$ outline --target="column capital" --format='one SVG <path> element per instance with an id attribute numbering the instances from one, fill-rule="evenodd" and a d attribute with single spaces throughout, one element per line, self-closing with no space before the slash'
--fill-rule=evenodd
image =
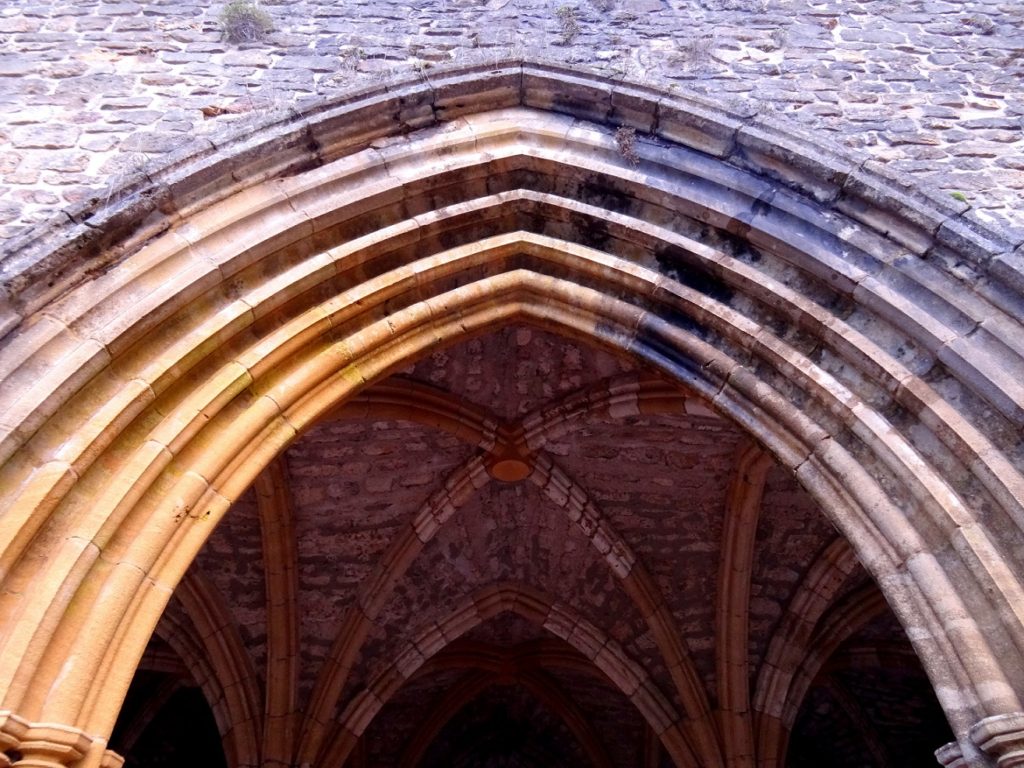
<path id="1" fill-rule="evenodd" d="M 934 754 L 939 764 L 948 768 L 968 768 L 968 765 L 964 757 L 959 742 L 950 742 L 936 750 Z"/>
<path id="2" fill-rule="evenodd" d="M 972 726 L 969 733 L 971 741 L 987 754 L 994 758 L 998 768 L 1017 768 L 1024 767 L 1024 712 L 1014 712 L 985 718 Z"/>
<path id="3" fill-rule="evenodd" d="M 17 749 L 21 756 L 14 764 L 15 768 L 63 768 L 81 759 L 89 748 L 93 740 L 80 729 L 61 724 L 33 723 L 23 736 Z"/>
<path id="4" fill-rule="evenodd" d="M 32 723 L 7 710 L 0 710 L 0 768 L 65 768 L 84 760 L 84 764 L 101 768 L 122 768 L 124 761 L 122 757 L 112 750 L 106 748 L 105 740 L 90 737 L 79 728 L 57 723 Z"/>
<path id="5" fill-rule="evenodd" d="M 30 724 L 9 710 L 0 710 L 0 768 L 6 768 L 12 764 L 12 759 L 25 734 L 29 731 Z"/>

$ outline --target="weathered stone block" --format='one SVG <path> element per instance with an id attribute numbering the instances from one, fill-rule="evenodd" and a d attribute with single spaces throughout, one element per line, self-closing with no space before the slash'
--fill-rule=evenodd
<path id="1" fill-rule="evenodd" d="M 18 128 L 12 132 L 11 143 L 15 148 L 24 149 L 58 149 L 75 147 L 82 130 L 77 126 L 65 125 L 31 125 Z"/>

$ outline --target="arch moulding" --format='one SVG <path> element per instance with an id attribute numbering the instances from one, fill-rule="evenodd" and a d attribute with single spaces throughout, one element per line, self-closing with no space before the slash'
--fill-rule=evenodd
<path id="1" fill-rule="evenodd" d="M 532 323 L 642 360 L 744 428 L 761 449 L 799 478 L 875 579 L 912 640 L 958 739 L 941 757 L 974 766 L 1019 766 L 1024 752 L 1024 588 L 1024 467 L 1019 436 L 1024 424 L 1024 281 L 1021 244 L 976 222 L 962 202 L 928 195 L 864 157 L 844 155 L 770 119 L 704 101 L 540 63 L 499 62 L 315 102 L 164 161 L 93 207 L 84 207 L 12 244 L 0 265 L 0 493 L 0 745 L 25 766 L 114 764 L 105 745 L 135 667 L 172 592 L 221 515 L 298 434 L 372 384 L 430 350 L 512 321 Z"/>

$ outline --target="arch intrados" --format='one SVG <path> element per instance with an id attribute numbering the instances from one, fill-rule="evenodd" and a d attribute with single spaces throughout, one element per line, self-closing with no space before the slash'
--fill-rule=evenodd
<path id="1" fill-rule="evenodd" d="M 761 282 L 761 280 L 755 278 L 752 274 L 749 279 L 744 281 L 743 286 L 744 290 L 754 291 Z M 708 251 L 709 249 L 701 247 L 691 241 L 684 241 L 684 244 L 688 246 L 695 252 Z M 719 254 L 718 259 L 719 263 L 716 266 L 721 270 L 721 261 L 723 257 Z M 422 239 L 417 243 L 417 247 L 423 247 Z M 735 280 L 734 276 L 730 276 L 728 281 Z M 873 357 L 878 355 L 867 355 Z M 777 296 L 773 297 L 777 300 Z"/>
<path id="2" fill-rule="evenodd" d="M 578 317 L 573 317 L 569 318 L 566 318 L 566 325 L 570 326 L 574 323 L 578 323 L 579 321 Z M 551 312 L 545 312 L 544 315 L 549 315 Z M 761 426 L 763 426 L 763 422 L 761 422 Z M 678 374 L 678 368 L 676 372 Z M 579 293 L 578 292 L 573 293 Z"/>
<path id="3" fill-rule="evenodd" d="M 707 315 L 704 315 L 704 317 L 707 317 Z"/>
<path id="4" fill-rule="evenodd" d="M 870 375 L 881 376 L 901 404 L 916 409 L 926 402 L 930 403 L 922 412 L 922 420 L 958 455 L 966 449 L 976 451 L 981 457 L 978 467 L 986 488 L 1005 504 L 1006 508 L 1020 520 L 1024 520 L 1024 514 L 1013 492 L 1014 480 L 1018 473 L 995 452 L 987 449 L 988 441 L 970 424 L 947 407 L 943 407 L 940 400 L 927 386 L 917 382 L 911 391 L 903 383 L 911 376 L 909 372 L 861 334 L 845 326 L 841 335 L 834 317 L 801 297 L 796 292 L 776 283 L 767 288 L 762 277 L 747 269 L 742 279 L 742 289 L 752 295 L 757 295 L 764 305 L 777 306 L 781 296 L 790 303 L 789 317 L 813 332 L 820 334 L 839 356 L 853 361 Z M 728 284 L 739 285 L 736 275 L 742 273 L 742 266 L 723 272 L 720 253 L 714 260 L 715 268 Z M 683 238 L 684 242 L 696 253 L 701 252 L 701 246 Z M 925 489 L 918 488 L 919 495 Z"/>
<path id="5" fill-rule="evenodd" d="M 207 400 L 215 400 L 217 396 L 216 392 L 215 392 L 209 396 Z M 175 443 L 173 441 L 169 444 L 173 450 Z M 244 375 L 244 371 L 239 371 L 239 375 Z"/>
<path id="6" fill-rule="evenodd" d="M 270 248 L 280 243 L 282 239 L 295 243 L 305 242 L 304 236 L 309 234 L 309 225 L 306 219 L 300 217 L 296 217 L 294 211 L 292 211 L 292 216 L 295 220 L 295 227 L 302 231 L 294 235 L 283 238 L 279 231 L 275 230 L 274 237 L 275 239 L 266 243 L 262 246 L 263 250 Z M 277 195 L 268 195 L 269 199 L 274 201 L 273 209 L 280 209 L 285 207 L 286 199 L 282 199 Z M 641 193 L 644 187 L 635 181 L 630 188 L 630 194 L 635 195 Z M 745 289 L 753 291 L 758 284 L 759 280 L 746 280 Z M 258 213 L 263 216 L 268 215 L 267 205 L 262 207 L 258 207 L 250 213 L 254 215 Z M 757 221 L 769 218 L 768 211 L 773 210 L 769 206 L 757 217 Z M 224 266 L 218 267 L 226 278 L 234 274 L 232 270 L 225 270 Z M 190 241 L 194 249 L 200 247 L 200 240 L 193 236 Z M 276 214 L 275 219 L 280 218 L 282 214 L 280 212 Z M 634 232 L 640 230 L 635 226 L 631 228 Z M 150 319 L 151 323 L 156 322 L 156 317 Z M 428 229 L 426 220 L 422 226 Z M 105 341 L 106 344 L 111 344 L 111 341 Z M 631 229 L 626 227 L 624 231 L 628 231 Z M 766 203 L 761 202 L 763 205 L 770 205 Z M 322 237 L 319 233 L 316 237 Z M 276 220 L 274 224 L 279 224 Z M 754 222 L 755 227 L 758 222 Z M 752 227 L 751 231 L 755 231 Z"/>
<path id="7" fill-rule="evenodd" d="M 212 517 L 215 519 L 226 510 L 227 504 L 227 498 L 213 491 L 207 492 L 202 489 L 206 486 L 200 486 L 197 490 L 193 492 L 193 498 L 197 502 L 202 501 L 204 502 L 215 496 L 219 503 L 212 512 Z M 261 462 L 252 460 L 252 453 L 248 454 L 236 456 L 232 463 L 238 466 L 246 467 L 246 471 L 254 471 Z M 562 321 L 565 325 L 570 327 L 574 324 L 578 323 L 580 319 L 580 314 L 578 310 L 571 310 L 567 308 L 562 313 Z M 165 591 L 166 587 L 154 592 L 148 595 L 148 600 L 159 599 L 162 594 L 164 600 L 169 593 L 169 590 Z M 238 444 L 253 444 L 249 437 L 249 433 L 244 431 L 236 436 Z M 264 450 L 269 460 L 272 450 L 279 447 L 280 443 L 272 445 L 272 449 L 268 450 L 265 444 L 262 448 L 253 449 L 256 450 Z M 189 546 L 195 547 L 196 552 L 204 539 L 196 537 Z M 550 319 L 550 309 L 544 311 L 541 317 L 536 319 L 546 322 Z M 242 426 L 237 418 L 230 418 L 231 421 L 236 431 L 241 430 Z M 514 307 L 507 311 L 518 315 L 522 314 L 522 307 Z M 139 598 L 133 601 L 137 605 L 129 612 L 132 614 L 141 609 L 138 601 L 143 598 Z M 111 658 L 115 651 L 116 643 L 112 643 L 107 655 Z M 238 488 L 240 490 L 248 485 L 248 481 L 238 481 Z M 162 489 L 158 496 L 166 497 L 166 492 L 173 490 L 170 488 L 166 489 Z M 289 426 L 288 430 L 289 438 L 294 435 L 294 431 Z M 422 343 L 424 347 L 430 343 L 430 339 L 424 339 Z M 126 629 L 131 622 L 126 622 L 121 627 Z M 384 361 L 388 365 L 396 365 L 391 361 Z M 493 322 L 494 318 L 490 317 L 486 320 Z M 129 574 L 129 578 L 136 578 L 133 574 Z M 525 312 L 525 316 L 529 316 L 531 312 Z M 186 563 L 185 559 L 181 559 L 181 563 Z M 131 594 L 130 589 L 124 594 Z M 205 492 L 206 499 L 202 498 Z M 155 581 L 160 582 L 159 577 Z M 195 482 L 195 478 L 190 482 Z M 197 505 L 193 503 L 194 508 Z M 276 449 L 272 452 L 276 453 Z"/>
<path id="8" fill-rule="evenodd" d="M 262 709 L 258 681 L 242 642 L 215 588 L 193 572 L 183 580 L 178 600 L 186 622 L 175 617 L 164 616 L 154 633 L 173 649 L 182 660 L 207 701 L 221 736 L 225 757 L 230 765 L 255 768 L 259 763 L 259 739 Z"/>
<path id="9" fill-rule="evenodd" d="M 790 199 L 789 207 L 800 205 L 798 200 L 785 192 L 778 192 L 776 188 L 747 173 L 747 178 L 758 186 L 744 191 L 743 210 L 750 207 L 751 203 L 756 201 L 758 206 L 758 214 L 753 221 L 743 223 L 744 235 L 751 243 L 756 241 L 756 235 L 764 224 L 771 221 L 773 211 L 781 211 L 788 206 L 781 204 L 784 198 Z M 632 200 L 642 200 L 646 197 L 651 197 L 650 191 L 656 187 L 657 179 L 649 174 L 640 180 L 637 175 L 622 171 L 622 162 L 611 162 L 603 165 L 602 169 L 608 172 L 607 177 L 602 179 L 605 185 L 618 180 L 625 185 L 623 197 Z M 726 231 L 737 221 L 737 210 L 723 212 L 716 218 L 708 215 L 717 198 L 710 195 L 700 195 L 700 201 L 689 201 L 701 212 L 693 218 L 698 221 L 703 220 Z M 594 132 L 589 143 L 581 143 L 582 155 L 593 157 L 596 152 L 610 158 L 614 158 L 614 150 L 610 147 L 605 134 Z M 295 225 L 300 231 L 285 237 L 278 231 L 275 235 L 275 242 L 302 242 L 304 235 L 309 234 L 310 224 L 306 219 L 298 218 Z M 714 175 L 713 170 L 720 161 L 711 161 L 692 154 L 688 156 L 700 163 L 699 174 L 693 173 L 695 178 L 699 176 L 704 183 Z M 784 220 L 778 223 L 777 236 L 773 240 L 774 245 L 780 247 L 786 246 L 788 238 L 780 235 L 784 232 L 792 233 L 794 221 Z M 814 226 L 823 231 L 830 231 L 832 237 L 837 238 L 841 226 L 825 217 L 818 216 Z M 282 208 L 280 195 L 270 195 L 269 200 L 275 201 L 277 205 L 261 207 L 251 212 L 266 216 L 274 209 Z M 300 198 L 305 194 L 309 194 L 309 190 L 293 178 L 285 180 L 282 184 L 296 186 L 292 193 Z M 481 147 L 481 139 L 473 137 L 472 141 L 465 140 L 466 149 L 473 149 L 475 162 L 481 162 L 476 154 Z M 556 156 L 544 158 L 545 162 L 544 169 L 568 167 Z M 455 133 L 449 128 L 441 132 L 448 146 L 458 146 Z M 679 213 L 681 205 L 686 202 L 685 198 L 675 197 L 673 205 L 664 208 L 674 215 Z M 669 153 L 652 151 L 647 163 L 653 164 L 656 158 L 670 157 Z M 578 129 L 568 130 L 563 129 L 563 141 L 571 136 L 586 135 Z M 388 162 L 389 152 L 385 150 L 366 150 L 381 156 L 380 162 Z M 518 137 L 528 135 L 526 131 L 519 127 L 508 129 Z M 531 152 L 537 153 L 538 159 L 548 147 L 531 147 Z M 801 214 L 805 216 L 816 216 L 815 212 L 803 205 Z M 680 168 L 673 168 L 673 178 L 677 183 L 680 176 Z M 354 207 L 365 213 L 365 200 Z M 319 241 L 323 236 L 324 232 L 317 232 L 312 241 Z M 308 172 L 305 178 L 316 178 L 318 171 Z M 192 235 L 189 240 L 198 247 L 201 243 Z M 843 265 L 834 263 L 830 267 L 843 271 Z M 360 163 L 359 169 L 361 174 L 365 176 L 365 170 Z M 432 178 L 444 177 L 444 171 Z M 847 278 L 853 280 L 854 274 L 847 274 Z M 862 240 L 867 236 L 862 233 L 858 237 Z M 673 189 L 678 192 L 679 188 L 678 182 Z M 560 152 L 568 151 L 563 147 L 559 147 Z M 519 156 L 528 159 L 533 159 L 533 156 Z M 426 210 L 433 210 L 433 206 L 426 206 Z M 852 244 L 847 243 L 848 252 Z M 482 162 L 495 162 L 489 159 Z M 370 212 L 379 215 L 380 211 Z M 297 200 L 292 205 L 302 202 Z M 432 142 L 427 141 L 428 148 Z M 334 215 L 329 213 L 321 216 Z M 203 229 L 200 222 L 199 229 Z M 494 177 L 493 172 L 489 176 Z"/>
<path id="10" fill-rule="evenodd" d="M 198 405 L 191 407 L 203 409 L 208 413 L 211 405 L 215 405 L 218 398 L 223 399 L 224 395 L 215 390 L 204 396 L 201 392 L 191 395 L 193 401 L 198 401 Z M 178 453 L 178 448 L 182 443 L 182 439 L 180 436 L 176 437 L 172 434 L 162 440 L 164 441 L 174 453 Z M 234 385 L 246 377 L 250 377 L 253 375 L 239 368 L 237 363 L 233 363 L 236 368 L 236 375 L 228 381 L 228 385 Z M 184 433 L 186 437 L 190 437 L 195 431 L 186 429 Z M 325 323 L 314 323 L 314 330 L 317 330 L 317 326 L 323 326 Z M 254 374 L 258 372 L 257 368 L 254 363 L 251 368 Z M 242 359 L 251 364 L 252 361 L 243 357 Z M 300 323 L 305 321 L 300 318 Z M 229 390 L 228 394 L 229 398 L 231 394 Z M 194 422 L 195 418 L 193 415 L 192 419 Z M 266 351 L 265 346 L 262 351 Z M 322 332 L 322 328 L 318 329 Z"/>
<path id="11" fill-rule="evenodd" d="M 680 716 L 640 665 L 631 659 L 617 643 L 568 606 L 534 589 L 515 584 L 503 584 L 481 590 L 439 622 L 428 624 L 388 663 L 379 668 L 365 688 L 350 701 L 338 718 L 339 728 L 320 754 L 330 755 L 332 762 L 341 763 L 377 714 L 407 681 L 434 657 L 474 628 L 505 613 L 513 613 L 563 641 L 591 662 L 620 693 L 636 707 L 642 717 L 661 738 L 666 749 L 679 766 L 692 763 L 689 747 L 679 734 Z"/>
<path id="12" fill-rule="evenodd" d="M 594 768 L 612 768 L 603 741 L 575 702 L 559 689 L 556 683 L 541 668 L 522 672 L 512 679 L 500 672 L 478 671 L 449 691 L 411 738 L 397 764 L 416 768 L 445 726 L 462 710 L 492 686 L 517 684 L 523 687 L 546 709 L 561 720 L 587 755 Z"/>
<path id="13" fill-rule="evenodd" d="M 808 647 L 808 652 L 792 680 L 785 697 L 780 721 L 768 720 L 764 723 L 764 741 L 775 747 L 778 763 L 782 766 L 788 747 L 789 737 L 807 693 L 818 674 L 838 647 L 873 619 L 885 613 L 888 607 L 885 598 L 874 583 L 868 583 L 848 595 L 824 616 Z M 771 760 L 771 753 L 764 755 L 764 759 Z"/>
<path id="14" fill-rule="evenodd" d="M 841 460 L 842 456 L 835 457 L 830 454 L 835 449 L 830 448 L 826 449 L 820 449 L 818 455 L 823 465 L 819 467 L 808 467 L 806 462 L 801 467 L 803 474 L 801 478 L 807 487 L 818 487 L 818 493 L 825 492 L 821 489 L 830 481 L 822 479 L 829 473 L 825 466 L 832 463 L 831 459 Z M 734 415 L 735 420 L 740 421 L 741 424 L 748 424 L 752 423 L 759 424 L 762 431 L 766 430 L 765 421 L 768 417 L 763 414 L 749 414 L 751 413 L 742 414 L 743 418 L 735 418 L 735 414 L 742 412 L 742 400 L 735 401 L 729 400 L 729 393 L 727 393 L 717 401 L 720 407 L 724 405 L 731 405 L 732 409 L 730 413 Z M 988 255 L 981 257 L 981 262 L 990 257 L 993 252 L 990 250 L 986 251 L 986 245 L 978 242 L 978 239 L 972 233 L 968 231 L 963 234 L 963 239 L 966 244 L 965 247 L 970 246 L 974 251 L 974 255 L 985 251 Z M 279 443 L 276 447 L 279 449 L 284 442 L 292 438 L 282 438 L 281 435 L 286 435 L 288 431 L 287 425 L 279 422 L 270 431 L 268 436 L 277 435 Z M 864 546 L 870 542 L 862 536 L 860 541 L 854 541 L 859 551 L 869 552 L 873 551 L 871 546 Z M 938 229 L 942 226 L 947 226 L 945 222 L 940 217 L 935 219 L 934 226 L 925 226 L 924 231 L 934 231 Z M 612 114 L 612 98 L 609 91 L 608 100 L 598 102 L 606 105 L 607 109 L 604 113 L 606 117 Z M 872 506 L 871 500 L 863 497 L 852 507 L 859 507 L 863 508 Z M 877 209 L 872 208 L 868 205 L 869 213 L 865 213 L 865 209 L 859 209 L 860 216 L 869 218 L 877 213 Z M 934 210 L 920 212 L 917 218 L 918 221 L 926 220 L 934 214 Z M 985 546 L 985 542 L 974 539 L 968 539 L 969 543 L 967 546 L 968 550 L 974 546 Z M 40 261 L 33 264 L 29 264 L 25 271 L 20 274 L 23 277 L 28 274 L 42 262 Z M 1002 498 L 1014 499 L 1014 492 L 1012 487 L 1005 490 Z M 661 362 L 666 369 L 673 371 L 672 360 L 664 359 Z M 26 299 L 30 301 L 38 298 L 40 294 L 33 294 L 30 292 L 26 294 Z M 843 486 L 842 482 L 836 481 L 833 491 L 837 490 L 842 491 Z M 279 164 L 285 163 L 285 159 L 279 157 L 274 159 L 270 162 Z M 979 568 L 971 566 L 970 557 L 968 557 L 967 568 L 978 572 Z M 976 440 L 967 444 L 972 445 L 972 450 L 976 450 L 978 443 Z M 772 450 L 776 451 L 781 450 L 783 446 L 777 443 Z M 82 370 L 89 371 L 94 370 L 88 366 L 94 364 L 90 362 Z M 991 260 L 993 264 L 1002 264 L 997 257 Z M 644 352 L 645 348 L 635 346 L 634 351 Z M 827 163 L 820 163 L 814 167 L 820 170 Z M 889 587 L 896 592 L 900 591 L 900 587 L 895 587 L 890 584 Z M 678 374 L 682 372 L 678 366 L 674 366 L 674 371 Z M 108 230 L 104 234 L 109 236 L 112 232 Z M 734 131 L 731 138 L 736 139 L 736 134 Z M 983 473 L 979 473 L 984 479 L 987 475 Z M 432 92 L 436 95 L 438 92 L 435 88 Z M 736 384 L 740 383 L 735 373 L 734 375 L 737 379 Z M 130 239 L 126 235 L 122 240 Z M 893 199 L 894 195 L 890 195 L 889 199 Z M 111 228 L 116 231 L 116 225 Z M 979 263 L 977 258 L 973 263 Z M 1012 512 L 1013 507 L 1007 508 Z M 1011 465 L 1007 464 L 1011 469 L 1013 469 Z M 327 142 L 326 147 L 331 143 Z M 537 313 L 542 316 L 544 313 Z M 651 350 L 646 350 L 649 354 Z M 902 614 L 900 618 L 905 618 Z M 991 289 L 988 294 L 991 295 Z M 939 613 L 943 613 L 940 609 Z M 49 295 L 52 295 L 52 290 Z"/>
<path id="15" fill-rule="evenodd" d="M 760 202 L 763 206 L 767 206 L 770 210 L 775 201 L 775 196 L 773 195 L 770 203 L 763 199 L 760 200 Z M 764 213 L 762 210 L 762 215 L 758 218 L 764 218 Z M 382 150 L 382 154 L 386 154 L 386 150 Z M 998 474 L 993 472 L 994 476 Z M 579 133 L 579 131 L 576 132 Z"/>
<path id="16" fill-rule="evenodd" d="M 960 433 L 965 429 L 962 420 L 957 420 L 961 423 L 955 423 L 952 429 L 936 429 L 937 433 L 947 439 L 950 433 L 958 437 L 958 445 L 962 445 L 969 440 L 976 444 L 978 436 L 977 432 L 968 428 L 968 434 L 961 437 Z M 995 492 L 1001 494 L 1001 498 L 1006 498 L 1007 492 L 1005 481 L 997 481 L 996 478 L 1007 477 L 1006 473 L 997 471 L 999 467 L 993 466 L 991 472 L 987 473 L 986 479 L 992 481 L 986 484 Z M 887 357 L 871 345 L 866 350 L 861 350 L 857 356 L 858 362 L 868 359 L 879 359 Z M 890 375 L 895 389 L 899 387 L 899 380 L 909 374 L 905 371 L 900 371 L 898 367 Z M 822 319 L 816 325 L 819 331 L 827 327 L 828 319 Z M 825 336 L 835 339 L 839 338 L 834 332 L 834 328 L 829 328 Z M 750 279 L 745 282 L 747 286 L 757 285 L 757 280 Z M 915 392 L 914 398 L 923 397 L 928 393 Z M 983 452 L 984 457 L 992 454 L 989 452 Z M 849 348 L 842 350 L 849 355 Z M 270 365 L 265 360 L 263 365 Z M 871 364 L 877 367 L 877 362 Z M 775 296 L 776 301 L 779 296 Z M 846 346 L 850 346 L 847 341 Z"/>
<path id="17" fill-rule="evenodd" d="M 957 445 L 961 447 L 965 444 L 977 445 L 979 436 L 977 431 L 964 424 L 962 419 L 957 419 L 952 425 L 941 423 L 947 429 L 936 429 L 937 434 L 948 441 L 953 434 Z M 1006 499 L 1008 494 L 1007 481 L 998 479 L 1008 477 L 1007 473 L 998 471 L 1007 467 L 1005 461 L 1000 468 L 998 456 L 992 460 L 997 464 L 985 475 L 986 485 L 1001 498 Z M 833 341 L 839 338 L 830 324 L 831 318 L 822 317 L 811 325 Z M 866 360 L 880 360 L 887 357 L 871 344 L 857 353 L 856 358 L 859 362 Z M 899 389 L 899 382 L 907 376 L 908 372 L 896 366 L 889 374 L 894 389 Z M 842 350 L 841 354 L 850 354 L 849 337 L 853 334 L 846 334 L 845 348 L 837 347 L 837 351 Z M 927 397 L 928 393 L 925 391 L 913 393 L 915 401 L 919 398 Z M 749 279 L 744 284 L 748 287 L 757 284 L 757 280 Z M 982 451 L 982 457 L 991 456 L 992 452 Z M 264 367 L 271 365 L 269 361 L 261 361 Z M 790 298 L 796 295 L 790 291 Z M 1014 497 L 1011 490 L 1008 497 Z M 871 366 L 878 366 L 877 361 Z M 983 465 L 987 460 L 982 458 Z M 253 373 L 258 370 L 254 366 Z"/>

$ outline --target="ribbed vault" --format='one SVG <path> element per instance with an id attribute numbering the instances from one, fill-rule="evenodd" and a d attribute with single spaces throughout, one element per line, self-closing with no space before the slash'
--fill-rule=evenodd
<path id="1" fill-rule="evenodd" d="M 1024 515 L 1024 338 L 1020 249 L 860 159 L 840 156 L 784 129 L 707 103 L 568 71 L 510 62 L 347 96 L 288 115 L 152 171 L 105 208 L 42 232 L 34 246 L 3 261 L 6 335 L 0 353 L 2 648 L 0 733 L 11 758 L 24 765 L 114 764 L 105 744 L 140 658 L 172 597 L 189 618 L 167 642 L 210 668 L 203 681 L 233 764 L 333 765 L 366 759 L 361 736 L 392 695 L 472 628 L 510 616 L 557 636 L 610 683 L 607 714 L 624 702 L 646 734 L 646 764 L 778 766 L 814 672 L 888 604 L 911 640 L 959 743 L 946 754 L 974 766 L 1017 765 L 1023 739 L 1024 597 L 1020 581 Z M 446 469 L 372 548 L 372 567 L 349 600 L 305 701 L 301 695 L 301 517 L 287 481 L 289 455 L 320 428 L 348 420 L 371 425 L 396 420 L 454 439 Z M 716 427 L 736 458 L 730 478 L 719 486 L 718 546 L 704 581 L 717 600 L 705 609 L 684 597 L 687 583 L 632 527 L 628 511 L 569 447 L 628 440 L 631 429 L 687 435 Z M 616 596 L 623 625 L 604 629 L 577 607 L 522 578 L 511 583 L 484 572 L 498 550 L 481 552 L 472 589 L 398 627 L 405 572 L 443 554 L 456 522 L 467 530 L 482 499 L 513 504 L 523 497 L 594 562 L 587 576 Z M 604 371 L 558 393 L 539 389 L 532 400 L 471 398 L 463 383 L 427 381 L 415 369 L 432 355 L 457 353 L 508 328 L 559 338 Z M 251 509 L 264 574 L 265 638 L 234 626 L 224 598 L 187 572 L 232 506 Z M 766 607 L 750 597 L 768 581 L 757 549 L 768 496 L 787 492 L 813 503 L 844 538 L 809 537 L 800 579 Z M 513 682 L 561 718 L 596 765 L 608 758 L 585 714 L 566 704 L 583 681 L 516 666 Z M 668 511 L 696 501 L 679 489 L 662 502 Z M 858 580 L 857 560 L 878 587 Z"/>

